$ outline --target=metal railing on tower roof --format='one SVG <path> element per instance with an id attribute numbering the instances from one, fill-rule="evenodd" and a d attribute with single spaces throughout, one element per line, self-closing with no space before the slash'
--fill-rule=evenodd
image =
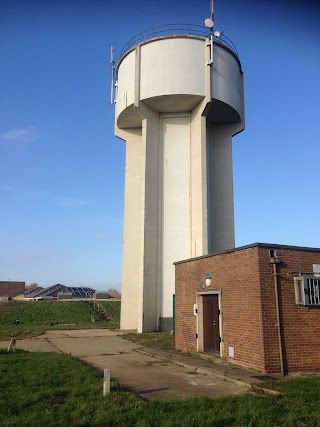
<path id="1" fill-rule="evenodd" d="M 219 36 L 215 36 L 213 32 L 208 28 L 203 26 L 192 24 L 188 24 L 176 23 L 174 24 L 168 24 L 154 27 L 143 31 L 139 33 L 130 39 L 125 45 L 121 51 L 120 58 L 137 44 L 157 37 L 173 35 L 188 35 L 204 37 L 209 37 L 212 35 L 215 43 L 225 46 L 231 50 L 238 57 L 238 52 L 235 46 L 231 40 L 223 34 L 219 34 Z"/>

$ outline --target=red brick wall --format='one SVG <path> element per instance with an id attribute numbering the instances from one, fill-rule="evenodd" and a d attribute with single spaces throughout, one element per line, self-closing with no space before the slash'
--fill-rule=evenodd
<path id="1" fill-rule="evenodd" d="M 286 370 L 291 371 L 320 369 L 320 308 L 297 306 L 295 302 L 294 285 L 293 277 L 298 275 L 291 272 L 313 272 L 312 264 L 320 264 L 320 253 L 316 251 L 305 251 L 297 249 L 277 249 L 277 255 L 281 263 L 277 266 L 279 289 L 280 320 L 282 325 L 282 338 L 284 354 L 284 366 Z M 266 248 L 259 248 L 259 262 L 263 300 L 262 304 L 264 313 L 263 320 L 266 367 L 267 372 L 279 372 L 279 349 L 276 322 L 274 285 L 271 266 L 268 261 L 268 254 Z"/>
<path id="2" fill-rule="evenodd" d="M 256 245 L 251 247 L 224 254 L 205 257 L 178 264 L 176 266 L 176 348 L 185 352 L 197 352 L 197 318 L 193 313 L 193 306 L 197 301 L 196 297 L 198 292 L 222 290 L 222 311 L 224 350 L 224 358 L 242 366 L 255 368 L 265 372 L 280 372 L 280 363 L 273 268 L 269 261 L 269 251 L 273 246 Z M 281 263 L 277 266 L 278 276 L 280 316 L 281 323 L 285 370 L 290 371 L 320 369 L 320 309 L 297 306 L 295 302 L 294 284 L 292 272 L 312 272 L 312 264 L 320 264 L 320 250 L 309 251 L 290 247 L 277 248 L 277 254 Z M 207 290 L 201 287 L 205 284 L 206 272 L 212 272 L 212 286 Z M 229 347 L 235 347 L 235 358 L 229 359 Z"/>
<path id="3" fill-rule="evenodd" d="M 222 290 L 222 313 L 224 348 L 224 357 L 229 361 L 229 346 L 234 347 L 235 351 L 234 363 L 263 370 L 264 366 L 264 358 L 262 334 L 261 307 L 257 247 L 248 249 L 204 258 L 176 265 L 176 348 L 186 352 L 197 352 L 196 327 L 197 318 L 193 313 L 193 306 L 196 302 L 197 292 L 205 291 L 200 287 L 205 284 L 206 272 L 212 272 L 212 284 L 208 292 L 215 290 Z"/>
<path id="4" fill-rule="evenodd" d="M 25 282 L 2 281 L 0 281 L 0 282 L 0 297 L 14 297 L 18 295 L 24 294 L 25 290 Z"/>
<path id="5" fill-rule="evenodd" d="M 200 281 L 199 274 L 199 267 L 197 262 L 188 262 L 190 263 L 177 265 L 175 269 L 175 338 L 176 348 L 185 352 L 197 352 L 196 332 L 196 316 L 194 316 L 193 305 L 196 304 L 196 293 L 199 288 Z"/>

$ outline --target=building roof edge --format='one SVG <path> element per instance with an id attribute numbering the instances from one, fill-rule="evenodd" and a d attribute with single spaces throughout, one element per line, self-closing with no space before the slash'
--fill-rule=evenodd
<path id="1" fill-rule="evenodd" d="M 226 254 L 248 249 L 255 247 L 267 248 L 276 249 L 287 249 L 304 251 L 315 252 L 320 252 L 320 248 L 306 247 L 280 244 L 268 243 L 263 243 L 257 242 L 254 243 L 238 247 L 223 251 L 211 253 L 209 254 L 196 257 L 178 261 L 177 261 L 172 264 L 176 265 L 205 258 L 213 257 L 219 255 Z"/>

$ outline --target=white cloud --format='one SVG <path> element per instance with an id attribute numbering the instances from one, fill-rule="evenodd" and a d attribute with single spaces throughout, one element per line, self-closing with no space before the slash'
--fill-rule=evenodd
<path id="1" fill-rule="evenodd" d="M 14 196 L 17 199 L 25 200 L 26 199 L 33 199 L 37 198 L 41 196 L 47 192 L 46 190 L 36 189 L 19 189 L 21 190 L 16 190 Z"/>
<path id="2" fill-rule="evenodd" d="M 22 261 L 30 261 L 34 259 L 35 257 L 32 253 L 28 252 L 22 252 L 17 255 L 17 258 Z"/>
<path id="3" fill-rule="evenodd" d="M 86 200 L 74 197 L 57 197 L 56 200 L 56 202 L 58 206 L 67 207 L 79 207 L 83 206 L 88 205 L 88 201 Z"/>
<path id="4" fill-rule="evenodd" d="M 42 189 L 30 188 L 20 188 L 14 187 L 10 185 L 0 185 L 0 193 L 3 193 L 2 197 L 7 196 L 9 196 L 16 199 L 21 200 L 26 200 L 35 199 L 40 197 L 47 193 L 47 190 Z"/>
<path id="5" fill-rule="evenodd" d="M 39 135 L 35 127 L 33 126 L 26 126 L 28 127 L 14 128 L 10 129 L 4 132 L 0 133 L 0 140 L 16 143 L 28 143 L 33 142 L 38 139 Z"/>
<path id="6" fill-rule="evenodd" d="M 11 192 L 13 191 L 13 187 L 9 185 L 0 185 L 0 191 L 3 192 Z"/>
<path id="7" fill-rule="evenodd" d="M 94 236 L 95 239 L 98 240 L 107 240 L 108 238 L 108 234 L 104 232 L 98 232 L 100 233 L 96 233 Z"/>

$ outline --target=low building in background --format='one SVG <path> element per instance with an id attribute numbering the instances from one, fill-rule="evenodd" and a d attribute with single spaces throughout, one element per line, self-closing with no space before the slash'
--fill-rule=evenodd
<path id="1" fill-rule="evenodd" d="M 108 299 L 113 298 L 109 293 L 101 291 L 96 291 L 94 295 L 94 298 L 97 299 Z"/>
<path id="2" fill-rule="evenodd" d="M 16 298 L 20 296 L 23 296 L 25 291 L 25 282 L 17 281 L 0 281 L 0 298 L 7 299 Z"/>
<path id="3" fill-rule="evenodd" d="M 57 284 L 47 288 L 41 288 L 39 287 L 31 291 L 28 291 L 25 295 L 25 299 L 37 300 L 58 299 L 82 299 L 93 298 L 94 294 L 95 294 L 96 290 L 86 287 L 69 287 L 61 284 Z"/>
<path id="4" fill-rule="evenodd" d="M 73 298 L 73 294 L 71 293 L 63 292 L 59 292 L 57 296 L 57 300 L 66 300 L 71 299 Z"/>
<path id="5" fill-rule="evenodd" d="M 32 295 L 34 295 L 43 290 L 44 288 L 40 286 L 37 287 L 26 291 L 25 290 L 24 297 L 27 298 L 32 298 Z"/>

